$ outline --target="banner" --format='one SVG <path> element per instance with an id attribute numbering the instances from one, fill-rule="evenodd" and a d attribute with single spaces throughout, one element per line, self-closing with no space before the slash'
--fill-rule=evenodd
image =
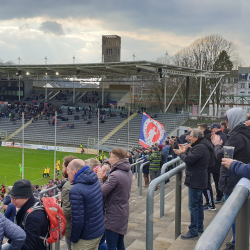
<path id="1" fill-rule="evenodd" d="M 117 105 L 117 101 L 109 101 L 109 105 L 111 109 L 115 109 Z"/>
<path id="2" fill-rule="evenodd" d="M 154 144 L 157 143 L 160 145 L 165 141 L 167 134 L 165 130 L 163 125 L 159 122 L 153 119 L 147 114 L 144 111 L 143 113 L 139 142 L 142 146 L 146 148 L 150 147 Z"/>

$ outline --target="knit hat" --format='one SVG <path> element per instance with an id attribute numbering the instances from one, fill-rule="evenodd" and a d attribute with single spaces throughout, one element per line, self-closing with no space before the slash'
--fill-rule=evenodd
<path id="1" fill-rule="evenodd" d="M 10 194 L 12 198 L 19 198 L 24 199 L 29 198 L 33 196 L 32 188 L 30 180 L 26 179 L 21 179 L 23 180 L 17 180 L 14 184 Z"/>

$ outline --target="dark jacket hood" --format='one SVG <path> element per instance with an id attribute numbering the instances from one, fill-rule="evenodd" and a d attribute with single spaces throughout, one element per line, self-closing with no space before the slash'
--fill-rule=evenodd
<path id="1" fill-rule="evenodd" d="M 109 172 L 112 172 L 119 169 L 120 170 L 127 172 L 129 172 L 131 169 L 131 165 L 130 167 L 129 161 L 126 157 L 125 159 L 122 159 L 114 164 L 111 168 L 111 171 Z"/>
<path id="2" fill-rule="evenodd" d="M 229 125 L 230 129 L 229 133 L 230 135 L 236 126 L 237 126 L 245 123 L 246 119 L 246 111 L 244 109 L 237 107 L 239 108 L 234 108 L 229 110 L 226 112 L 227 118 Z"/>
<path id="3" fill-rule="evenodd" d="M 96 174 L 88 167 L 90 166 L 85 166 L 85 167 L 78 171 L 75 176 L 73 182 L 74 184 L 79 183 L 85 184 L 87 185 L 91 185 L 95 183 L 98 179 Z"/>

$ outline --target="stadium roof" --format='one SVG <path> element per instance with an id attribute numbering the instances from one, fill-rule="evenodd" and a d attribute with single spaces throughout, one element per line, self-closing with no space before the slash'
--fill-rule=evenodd
<path id="1" fill-rule="evenodd" d="M 46 77 L 46 75 L 51 78 L 100 78 L 104 77 L 118 78 L 132 76 L 139 76 L 145 78 L 154 75 L 158 77 L 160 76 L 182 76 L 199 77 L 201 76 L 209 78 L 217 78 L 229 73 L 230 72 L 219 72 L 203 70 L 185 67 L 171 65 L 147 61 L 129 61 L 127 62 L 97 63 L 83 64 L 63 64 L 23 65 L 0 65 L 0 79 L 16 79 L 20 76 L 24 79 L 35 80 Z"/>

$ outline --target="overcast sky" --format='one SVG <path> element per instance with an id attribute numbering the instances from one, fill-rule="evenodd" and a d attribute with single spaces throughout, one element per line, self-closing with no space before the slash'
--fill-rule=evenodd
<path id="1" fill-rule="evenodd" d="M 49 63 L 72 63 L 74 54 L 78 63 L 101 62 L 101 41 L 102 35 L 120 35 L 122 40 L 121 61 L 131 61 L 133 52 L 138 60 L 154 60 L 166 53 L 173 55 L 181 49 L 189 45 L 197 39 L 208 35 L 219 34 L 235 44 L 239 54 L 246 66 L 250 66 L 250 19 L 249 15 L 250 7 L 250 0 L 132 0 L 64 0 L 58 1 L 45 0 L 41 1 L 26 0 L 1 1 L 0 10 L 0 57 L 4 62 L 11 60 L 18 64 L 17 58 L 20 56 L 22 64 L 37 63 L 44 63 L 46 55 Z"/>

